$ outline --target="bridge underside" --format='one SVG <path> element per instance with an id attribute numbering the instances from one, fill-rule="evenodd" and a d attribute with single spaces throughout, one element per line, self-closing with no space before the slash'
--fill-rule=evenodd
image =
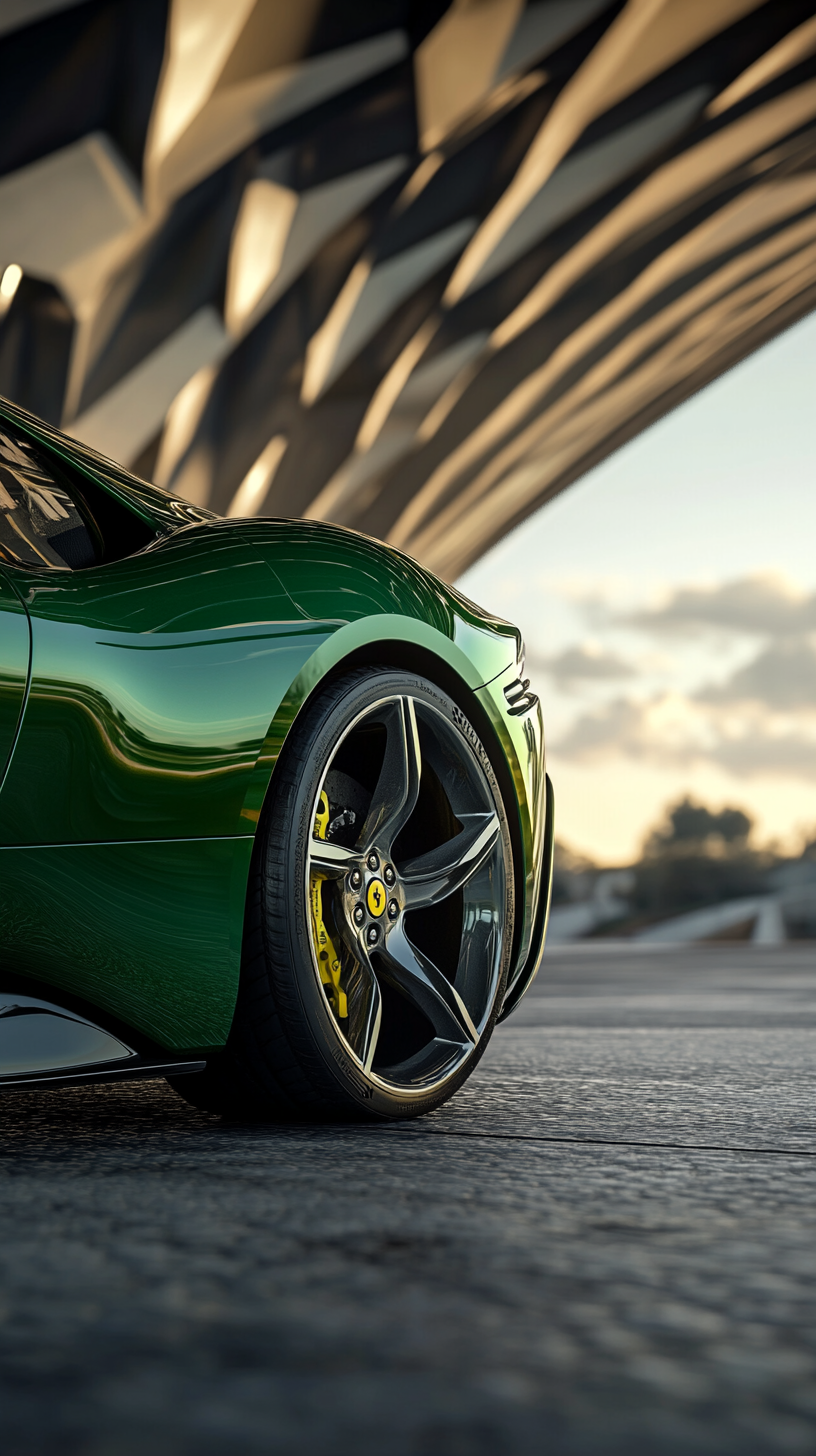
<path id="1" fill-rule="evenodd" d="M 816 305 L 816 2 L 807 0 L 389 0 L 129 0 L 8 0 L 0 23 L 0 391 L 168 488 L 224 514 L 312 516 L 338 521 L 398 544 L 447 578 L 455 577 L 504 533 L 629 438 Z"/>

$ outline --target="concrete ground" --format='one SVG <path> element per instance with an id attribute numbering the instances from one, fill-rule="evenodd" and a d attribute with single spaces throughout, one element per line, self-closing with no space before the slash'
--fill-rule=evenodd
<path id="1" fill-rule="evenodd" d="M 653 950 L 596 947 L 553 953 L 536 988 L 495 1041 L 470 1085 L 440 1113 L 417 1124 L 329 1129 L 233 1127 L 191 1110 L 162 1083 L 5 1096 L 0 1107 L 0 1441 L 4 1456 L 255 1456 L 381 1456 L 474 1456 L 721 1453 L 815 1453 L 816 1441 L 816 947 Z"/>

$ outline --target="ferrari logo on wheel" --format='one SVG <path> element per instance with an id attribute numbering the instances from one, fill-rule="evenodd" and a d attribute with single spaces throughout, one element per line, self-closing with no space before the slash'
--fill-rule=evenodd
<path id="1" fill-rule="evenodd" d="M 384 883 L 378 878 L 372 878 L 368 885 L 366 897 L 369 914 L 374 917 L 380 917 L 386 908 L 386 891 Z"/>

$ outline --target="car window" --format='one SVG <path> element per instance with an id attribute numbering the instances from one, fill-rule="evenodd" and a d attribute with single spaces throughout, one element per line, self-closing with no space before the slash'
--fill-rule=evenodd
<path id="1" fill-rule="evenodd" d="M 8 426 L 0 425 L 0 560 L 28 566 L 45 566 L 55 569 L 78 569 L 95 564 L 98 554 L 91 531 L 67 487 L 34 446 L 9 431 Z"/>

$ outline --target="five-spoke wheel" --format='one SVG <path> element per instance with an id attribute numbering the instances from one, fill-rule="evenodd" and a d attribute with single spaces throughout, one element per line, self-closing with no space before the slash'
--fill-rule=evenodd
<path id="1" fill-rule="evenodd" d="M 307 869 L 314 963 L 344 1042 L 363 1070 L 393 1089 L 433 1084 L 449 1074 L 476 1049 L 490 1017 L 501 969 L 506 867 L 499 816 L 490 784 L 474 746 L 449 716 L 420 696 L 404 693 L 383 697 L 359 714 L 338 743 L 318 792 Z M 342 800 L 350 779 L 357 791 L 353 798 L 365 804 L 364 818 Z"/>

